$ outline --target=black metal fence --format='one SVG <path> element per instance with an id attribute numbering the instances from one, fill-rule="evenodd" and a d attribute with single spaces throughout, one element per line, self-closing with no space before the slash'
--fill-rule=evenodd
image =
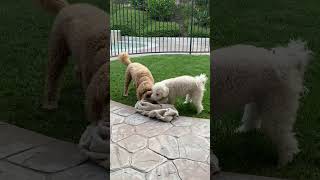
<path id="1" fill-rule="evenodd" d="M 127 51 L 130 54 L 155 53 L 205 53 L 209 52 L 209 7 L 208 0 L 119 0 L 112 0 L 110 9 L 111 15 L 111 56 L 116 56 L 121 52 Z"/>

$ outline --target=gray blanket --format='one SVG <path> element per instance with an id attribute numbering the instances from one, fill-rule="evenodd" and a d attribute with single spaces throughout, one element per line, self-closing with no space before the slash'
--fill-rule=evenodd
<path id="1" fill-rule="evenodd" d="M 96 162 L 100 165 L 106 168 L 110 168 L 108 166 L 109 162 L 108 155 L 110 153 L 109 146 L 110 133 L 109 124 L 107 121 L 101 121 L 96 124 L 92 124 L 88 126 L 84 133 L 82 135 L 79 142 L 79 146 L 82 152 L 92 160 Z"/>
<path id="2" fill-rule="evenodd" d="M 175 105 L 167 104 L 153 104 L 149 102 L 145 101 L 139 101 L 135 104 L 135 108 L 136 108 L 138 113 L 139 113 L 150 118 L 154 118 L 162 121 L 169 122 L 179 117 L 179 114 L 177 110 L 174 106 Z"/>

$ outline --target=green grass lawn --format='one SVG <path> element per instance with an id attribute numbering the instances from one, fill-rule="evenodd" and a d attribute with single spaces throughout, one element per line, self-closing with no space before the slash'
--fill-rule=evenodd
<path id="1" fill-rule="evenodd" d="M 0 66 L 0 120 L 8 122 L 24 128 L 30 129 L 50 136 L 69 141 L 77 142 L 87 123 L 84 116 L 83 95 L 80 84 L 74 77 L 72 65 L 72 61 L 65 71 L 65 75 L 61 96 L 60 106 L 58 110 L 53 112 L 43 111 L 40 107 L 42 99 L 45 74 L 47 63 L 47 53 L 48 37 L 54 17 L 35 6 L 32 1 L 18 0 L 14 1 L 10 0 L 1 0 L 0 12 L 5 16 L 0 16 L 0 53 L 1 57 Z M 94 0 L 89 2 L 101 8 L 106 8 L 106 1 Z M 84 0 L 72 0 L 71 3 L 78 2 L 87 2 Z"/>
<path id="2" fill-rule="evenodd" d="M 154 78 L 156 82 L 175 77 L 183 75 L 189 75 L 193 76 L 205 73 L 209 78 L 210 74 L 209 61 L 209 56 L 202 56 L 180 55 L 161 55 L 159 56 L 147 56 L 135 58 L 132 58 L 132 61 L 141 63 L 148 67 L 152 73 Z M 110 87 L 111 99 L 131 106 L 134 106 L 137 100 L 136 97 L 135 89 L 132 83 L 129 87 L 129 96 L 127 97 L 121 96 L 123 95 L 124 77 L 126 66 L 122 64 L 118 61 L 112 61 L 110 68 Z M 203 100 L 204 111 L 200 114 L 196 116 L 196 111 L 194 107 L 190 104 L 183 104 L 184 99 L 181 98 L 176 104 L 176 106 L 180 114 L 184 116 L 189 116 L 205 118 L 210 118 L 210 81 L 209 79 L 206 85 L 206 89 Z"/>
<path id="3" fill-rule="evenodd" d="M 240 122 L 240 114 L 229 114 L 223 122 L 212 121 L 211 135 L 214 137 L 213 147 L 220 161 L 224 171 L 231 171 L 281 177 L 291 179 L 301 179 L 316 180 L 320 179 L 320 88 L 320 1 L 314 0 L 303 1 L 297 0 L 270 0 L 266 1 L 246 0 L 234 1 L 230 0 L 214 1 L 212 4 L 211 17 L 213 24 L 211 28 L 213 47 L 216 48 L 233 44 L 242 43 L 252 44 L 265 47 L 270 47 L 280 44 L 285 44 L 291 38 L 299 37 L 308 42 L 309 47 L 313 50 L 315 54 L 313 62 L 309 66 L 306 76 L 306 85 L 309 89 L 310 93 L 302 99 L 295 127 L 296 135 L 299 141 L 301 152 L 291 164 L 279 169 L 276 168 L 276 153 L 270 144 L 270 141 L 259 132 L 253 132 L 239 135 L 234 133 L 235 128 L 239 126 Z"/>

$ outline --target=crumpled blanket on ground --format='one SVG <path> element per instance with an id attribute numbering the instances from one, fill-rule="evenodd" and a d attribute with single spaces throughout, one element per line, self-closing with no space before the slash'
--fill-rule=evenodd
<path id="1" fill-rule="evenodd" d="M 179 117 L 179 114 L 177 110 L 174 106 L 175 105 L 167 104 L 153 104 L 149 102 L 145 101 L 138 101 L 135 105 L 136 110 L 137 108 L 137 112 L 141 114 L 150 118 L 154 118 L 162 121 L 169 122 Z"/>
<path id="2" fill-rule="evenodd" d="M 94 124 L 89 125 L 85 131 L 82 135 L 79 142 L 79 146 L 82 153 L 83 153 L 87 156 L 92 160 L 96 162 L 100 165 L 106 168 L 109 168 L 109 158 L 108 156 L 110 152 L 109 147 L 110 132 L 109 128 L 110 126 L 109 122 L 105 121 L 101 121 L 96 124 L 92 123 Z"/>

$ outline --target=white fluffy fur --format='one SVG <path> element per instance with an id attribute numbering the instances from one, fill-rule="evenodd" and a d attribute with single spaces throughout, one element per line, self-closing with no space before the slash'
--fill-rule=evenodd
<path id="1" fill-rule="evenodd" d="M 186 99 L 185 103 L 186 103 L 190 102 L 194 104 L 197 110 L 197 113 L 201 113 L 203 109 L 202 101 L 204 92 L 205 90 L 205 86 L 207 79 L 206 74 L 202 74 L 194 77 L 190 76 L 182 76 L 174 78 L 172 78 L 155 83 L 152 89 L 152 92 L 151 99 L 158 102 L 159 103 L 164 103 L 175 104 L 177 96 L 178 97 L 186 97 Z"/>
<path id="2" fill-rule="evenodd" d="M 299 100 L 300 96 L 303 91 L 303 81 L 305 68 L 310 58 L 311 52 L 305 48 L 305 43 L 301 41 L 290 41 L 287 47 L 277 47 L 270 50 L 248 45 L 239 45 L 218 49 L 212 52 L 211 59 L 212 94 L 213 100 L 212 111 L 215 116 L 230 110 L 235 110 L 244 109 L 243 124 L 237 131 L 248 131 L 248 130 L 261 127 L 262 131 L 271 139 L 278 149 L 279 165 L 284 165 L 292 160 L 295 154 L 299 152 L 298 143 L 294 135 L 293 128 L 299 104 Z"/>

